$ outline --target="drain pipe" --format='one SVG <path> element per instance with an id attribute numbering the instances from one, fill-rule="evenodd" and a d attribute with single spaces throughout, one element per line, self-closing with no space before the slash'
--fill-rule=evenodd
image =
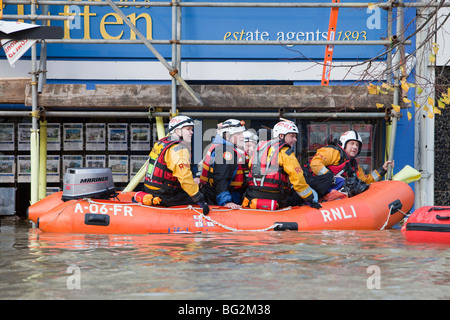
<path id="1" fill-rule="evenodd" d="M 400 97 L 400 79 L 401 73 L 400 69 L 401 57 L 400 51 L 403 44 L 401 40 L 403 39 L 403 1 L 399 0 L 398 3 L 401 4 L 397 7 L 396 36 L 400 37 L 399 42 L 396 49 L 396 53 L 393 58 L 393 65 L 395 69 L 394 74 L 394 85 L 393 104 L 399 105 Z M 395 143 L 396 139 L 397 124 L 400 113 L 392 109 L 392 119 L 391 132 L 390 143 L 389 147 L 388 160 L 393 160 L 394 158 Z M 392 180 L 392 168 L 389 164 L 387 172 L 387 180 Z"/>
<path id="2" fill-rule="evenodd" d="M 415 145 L 414 149 L 415 161 L 414 166 L 422 175 L 421 179 L 415 182 L 415 207 L 430 206 L 434 206 L 434 176 L 435 146 L 434 136 L 435 134 L 435 117 L 429 118 L 426 111 L 422 108 L 416 112 L 419 114 L 414 117 L 415 125 Z M 434 102 L 435 92 L 434 86 L 435 80 L 435 71 L 429 63 L 428 57 L 431 50 L 431 39 L 424 46 L 423 42 L 427 39 L 432 22 L 429 22 L 428 26 L 419 31 L 416 36 L 416 46 L 421 45 L 416 54 L 417 59 L 416 66 L 416 76 L 415 80 L 417 85 L 423 88 L 423 92 L 419 94 L 416 90 L 416 101 L 422 106 L 427 104 L 427 98 L 432 97 Z M 422 25 L 428 18 L 432 9 L 425 7 L 417 10 L 417 25 Z M 423 3 L 429 2 L 427 1 L 420 1 Z"/>

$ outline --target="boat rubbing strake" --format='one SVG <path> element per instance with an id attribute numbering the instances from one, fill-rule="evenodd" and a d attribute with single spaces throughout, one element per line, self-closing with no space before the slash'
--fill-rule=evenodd
<path id="1" fill-rule="evenodd" d="M 234 210 L 224 207 L 212 206 L 209 215 L 204 216 L 199 206 L 186 206 L 172 207 L 146 206 L 132 201 L 135 192 L 120 192 L 112 195 L 110 176 L 104 171 L 100 170 L 92 173 L 91 177 L 86 177 L 89 169 L 79 168 L 64 175 L 64 191 L 48 196 L 28 208 L 28 218 L 35 223 L 38 228 L 44 232 L 119 234 L 136 234 L 159 233 L 254 231 L 279 230 L 375 230 L 389 228 L 401 220 L 414 204 L 414 193 L 406 183 L 399 181 L 383 181 L 371 184 L 368 190 L 354 197 L 321 203 L 323 207 L 319 210 L 306 206 L 294 207 L 271 211 L 267 210 L 239 209 Z M 99 194 L 108 199 L 96 199 Z"/>

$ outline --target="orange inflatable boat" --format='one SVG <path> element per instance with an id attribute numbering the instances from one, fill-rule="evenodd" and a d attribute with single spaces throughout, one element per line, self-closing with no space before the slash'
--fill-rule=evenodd
<path id="1" fill-rule="evenodd" d="M 64 181 L 64 191 L 50 195 L 28 208 L 28 218 L 35 223 L 37 228 L 44 232 L 111 234 L 130 234 L 202 232 L 256 231 L 279 230 L 377 230 L 389 228 L 401 220 L 414 204 L 414 193 L 406 183 L 399 181 L 383 181 L 371 184 L 368 190 L 352 198 L 323 202 L 321 210 L 305 206 L 286 208 L 273 211 L 249 209 L 231 209 L 212 205 L 209 215 L 204 216 L 199 206 L 160 207 L 143 205 L 132 201 L 135 192 L 119 193 L 109 199 L 98 199 L 87 197 L 82 191 L 77 196 L 64 193 L 68 188 L 73 189 L 81 184 Z M 90 184 L 99 182 L 99 178 L 85 178 L 78 181 Z"/>
<path id="2" fill-rule="evenodd" d="M 401 230 L 406 240 L 411 242 L 434 243 L 441 243 L 450 244 L 450 206 L 423 206 L 423 207 L 416 209 L 408 218 Z"/>

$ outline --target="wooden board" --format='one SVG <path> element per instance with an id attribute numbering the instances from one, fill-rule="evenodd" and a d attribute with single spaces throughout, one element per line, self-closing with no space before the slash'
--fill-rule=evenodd
<path id="1" fill-rule="evenodd" d="M 25 100 L 25 92 L 26 84 L 29 84 L 31 82 L 31 78 L 9 78 L 7 79 L 0 79 L 0 103 L 9 104 L 24 104 Z"/>
<path id="2" fill-rule="evenodd" d="M 277 110 L 281 108 L 286 110 L 309 111 L 325 110 L 337 112 L 359 110 L 376 110 L 376 103 L 388 103 L 393 100 L 391 95 L 369 95 L 365 86 L 302 86 L 280 85 L 192 85 L 193 90 L 198 93 L 205 103 L 203 107 L 198 106 L 192 97 L 182 88 L 178 87 L 178 109 L 183 110 L 219 110 L 223 111 L 234 110 Z M 42 93 L 38 97 L 38 105 L 48 108 L 85 108 L 114 109 L 121 108 L 146 110 L 150 107 L 171 108 L 171 87 L 167 85 L 97 85 L 91 89 L 82 84 L 48 84 L 43 87 Z M 27 84 L 25 98 L 25 106 L 31 106 L 31 87 Z"/>

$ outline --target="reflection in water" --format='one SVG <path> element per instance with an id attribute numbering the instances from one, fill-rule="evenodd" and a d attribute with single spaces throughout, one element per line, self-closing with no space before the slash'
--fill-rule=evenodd
<path id="1" fill-rule="evenodd" d="M 235 299 L 450 299 L 449 274 L 449 246 L 433 244 L 408 244 L 403 238 L 399 230 L 373 231 L 332 231 L 196 234 L 106 235 L 47 234 L 28 227 L 27 222 L 3 219 L 1 228 L 0 299 Z M 382 288 L 370 290 L 368 284 L 374 275 L 368 266 L 376 266 L 380 272 L 377 280 Z M 68 289 L 78 279 L 81 289 Z"/>

